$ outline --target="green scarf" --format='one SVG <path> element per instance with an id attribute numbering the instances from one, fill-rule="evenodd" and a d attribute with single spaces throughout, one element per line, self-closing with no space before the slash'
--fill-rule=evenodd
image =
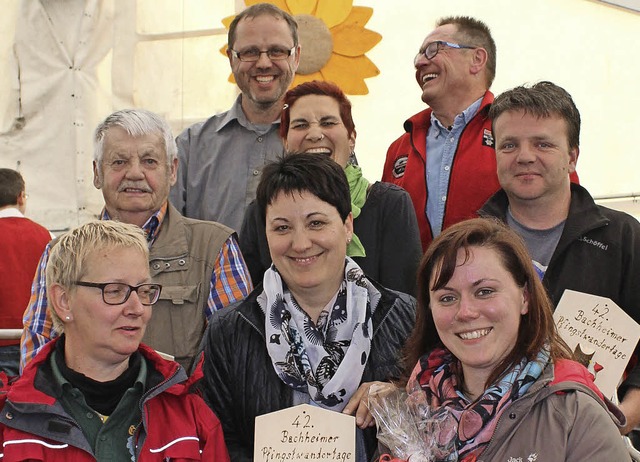
<path id="1" fill-rule="evenodd" d="M 354 221 L 361 214 L 361 209 L 364 205 L 366 200 L 369 183 L 367 179 L 362 176 L 362 171 L 360 167 L 356 165 L 348 164 L 344 170 L 349 184 L 352 207 L 352 212 Z M 356 234 L 354 233 L 351 240 L 347 246 L 347 256 L 352 257 L 366 257 L 365 249 Z"/>

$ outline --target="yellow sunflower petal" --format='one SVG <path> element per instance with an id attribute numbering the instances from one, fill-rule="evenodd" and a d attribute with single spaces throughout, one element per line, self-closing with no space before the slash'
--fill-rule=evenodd
<path id="1" fill-rule="evenodd" d="M 379 74 L 378 68 L 365 56 L 353 57 L 349 57 L 333 54 L 326 66 L 321 71 L 324 79 L 336 83 L 345 93 L 353 95 L 363 95 L 368 93 L 368 89 L 363 78 L 375 76 Z"/>
<path id="2" fill-rule="evenodd" d="M 373 13 L 373 8 L 367 7 L 358 6 L 354 6 L 346 20 L 342 23 L 345 25 L 350 24 L 355 24 L 364 27 L 371 17 Z"/>
<path id="3" fill-rule="evenodd" d="M 364 54 L 376 45 L 380 41 L 382 37 L 379 33 L 363 28 L 358 25 L 339 25 L 331 30 L 334 47 L 334 52 L 346 56 L 358 56 Z"/>
<path id="4" fill-rule="evenodd" d="M 313 14 L 317 4 L 318 0 L 285 0 L 289 11 L 292 15 L 305 14 Z"/>
<path id="5" fill-rule="evenodd" d="M 355 65 L 357 68 L 359 73 L 365 78 L 374 77 L 379 75 L 380 71 L 374 63 L 366 56 L 362 55 L 351 59 L 355 60 Z"/>
<path id="6" fill-rule="evenodd" d="M 351 11 L 353 3 L 353 0 L 317 0 L 317 8 L 315 16 L 324 21 L 328 28 L 331 28 L 341 23 L 347 19 Z"/>
<path id="7" fill-rule="evenodd" d="M 221 50 L 219 50 L 222 55 L 227 56 L 226 52 L 227 50 L 227 44 L 225 44 L 219 49 Z"/>
<path id="8" fill-rule="evenodd" d="M 221 22 L 222 22 L 226 29 L 229 30 L 231 22 L 232 22 L 236 15 L 231 15 L 233 16 L 230 16 L 223 18 Z"/>
<path id="9" fill-rule="evenodd" d="M 324 80 L 322 75 L 320 71 L 306 75 L 296 74 L 292 83 L 291 88 L 303 83 L 315 80 Z"/>
<path id="10" fill-rule="evenodd" d="M 286 0 L 268 0 L 267 3 L 270 3 L 276 6 L 284 11 L 290 12 L 287 6 L 287 4 Z M 245 3 L 247 7 L 251 6 L 258 3 L 262 3 L 266 1 L 264 0 L 245 0 Z"/>

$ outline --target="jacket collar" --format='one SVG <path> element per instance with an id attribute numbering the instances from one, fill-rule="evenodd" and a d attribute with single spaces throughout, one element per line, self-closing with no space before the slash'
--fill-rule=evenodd
<path id="1" fill-rule="evenodd" d="M 426 141 L 427 133 L 431 123 L 432 108 L 428 108 L 407 119 L 404 123 L 404 128 L 406 132 L 410 134 L 410 138 L 413 149 L 419 153 L 422 158 L 426 161 Z M 483 97 L 476 115 L 472 119 L 479 117 L 483 120 L 487 118 L 490 106 L 494 99 L 494 94 L 487 90 Z"/>
<path id="2" fill-rule="evenodd" d="M 187 240 L 187 232 L 185 224 L 179 212 L 173 205 L 169 203 L 167 211 L 155 241 L 150 249 L 150 260 L 166 258 L 174 258 L 177 256 L 184 256 L 188 255 L 189 248 Z"/>
<path id="3" fill-rule="evenodd" d="M 599 228 L 608 224 L 610 220 L 603 214 L 587 190 L 583 187 L 575 183 L 570 183 L 571 199 L 569 211 L 563 231 L 559 242 L 554 252 L 554 257 L 562 252 L 573 242 L 584 234 L 594 229 Z M 509 202 L 505 191 L 500 188 L 483 206 L 478 212 L 481 217 L 494 216 L 505 222 Z"/>
<path id="4" fill-rule="evenodd" d="M 45 345 L 31 362 L 27 364 L 22 375 L 10 388 L 7 397 L 12 403 L 37 403 L 47 405 L 53 405 L 61 392 L 55 386 L 51 376 L 52 372 L 48 363 L 51 355 L 59 338 L 56 338 Z M 148 362 L 150 367 L 146 386 L 147 390 L 155 390 L 147 397 L 150 398 L 162 392 L 178 395 L 187 393 L 194 379 L 187 380 L 186 371 L 175 362 L 162 359 L 152 348 L 140 343 L 139 351 Z"/>

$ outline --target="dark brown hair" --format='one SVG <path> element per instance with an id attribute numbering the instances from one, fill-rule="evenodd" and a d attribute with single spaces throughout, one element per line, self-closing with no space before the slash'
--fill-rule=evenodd
<path id="1" fill-rule="evenodd" d="M 570 94 L 564 89 L 549 81 L 541 81 L 529 87 L 525 86 L 519 86 L 505 92 L 496 97 L 490 108 L 489 116 L 494 122 L 503 112 L 522 111 L 538 118 L 547 118 L 553 115 L 558 116 L 565 120 L 567 127 L 567 136 L 569 148 L 578 148 L 581 122 L 580 114 Z"/>
<path id="2" fill-rule="evenodd" d="M 263 219 L 266 217 L 267 206 L 271 204 L 281 192 L 288 194 L 308 192 L 337 209 L 339 215 L 344 223 L 351 210 L 351 203 L 348 180 L 342 167 L 334 161 L 328 157 L 310 153 L 287 153 L 286 155 L 266 165 L 263 169 L 260 181 L 257 188 L 256 201 Z"/>
<path id="3" fill-rule="evenodd" d="M 21 174 L 15 170 L 7 168 L 0 168 L 0 207 L 3 207 L 11 205 L 17 205 L 19 197 L 24 190 L 25 192 L 25 183 Z"/>
<path id="4" fill-rule="evenodd" d="M 481 247 L 493 249 L 518 286 L 528 291 L 528 312 L 522 315 L 516 343 L 511 351 L 493 371 L 485 385 L 485 389 L 524 357 L 532 361 L 545 345 L 549 345 L 551 358 L 572 358 L 571 351 L 558 335 L 553 318 L 553 305 L 535 270 L 530 256 L 521 238 L 504 224 L 494 219 L 478 218 L 461 222 L 448 228 L 432 242 L 422 259 L 418 273 L 418 307 L 416 315 L 416 325 L 405 346 L 405 383 L 419 359 L 442 343 L 435 326 L 430 307 L 430 292 L 440 289 L 448 283 L 455 271 L 459 249 L 464 249 L 467 260 L 473 247 Z M 429 285 L 433 276 L 433 286 Z"/>

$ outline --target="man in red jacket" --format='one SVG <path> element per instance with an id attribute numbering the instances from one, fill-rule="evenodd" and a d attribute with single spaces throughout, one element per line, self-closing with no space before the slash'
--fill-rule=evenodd
<path id="1" fill-rule="evenodd" d="M 447 226 L 475 215 L 476 210 L 499 188 L 496 172 L 494 144 L 487 112 L 494 95 L 488 90 L 494 79 L 496 67 L 496 46 L 489 29 L 482 21 L 464 16 L 442 18 L 436 22 L 436 27 L 425 39 L 414 60 L 416 79 L 422 91 L 422 100 L 430 107 L 406 121 L 404 125 L 406 132 L 389 147 L 381 180 L 401 185 L 411 195 L 418 219 L 423 249 Z"/>
<path id="2" fill-rule="evenodd" d="M 30 296 L 31 285 L 39 259 L 46 245 L 51 239 L 51 234 L 46 228 L 24 217 L 27 199 L 24 179 L 18 171 L 0 167 L 0 329 L 22 329 L 22 314 Z M 0 341 L 0 371 L 4 371 L 7 375 L 18 375 L 19 355 L 19 338 Z"/>

